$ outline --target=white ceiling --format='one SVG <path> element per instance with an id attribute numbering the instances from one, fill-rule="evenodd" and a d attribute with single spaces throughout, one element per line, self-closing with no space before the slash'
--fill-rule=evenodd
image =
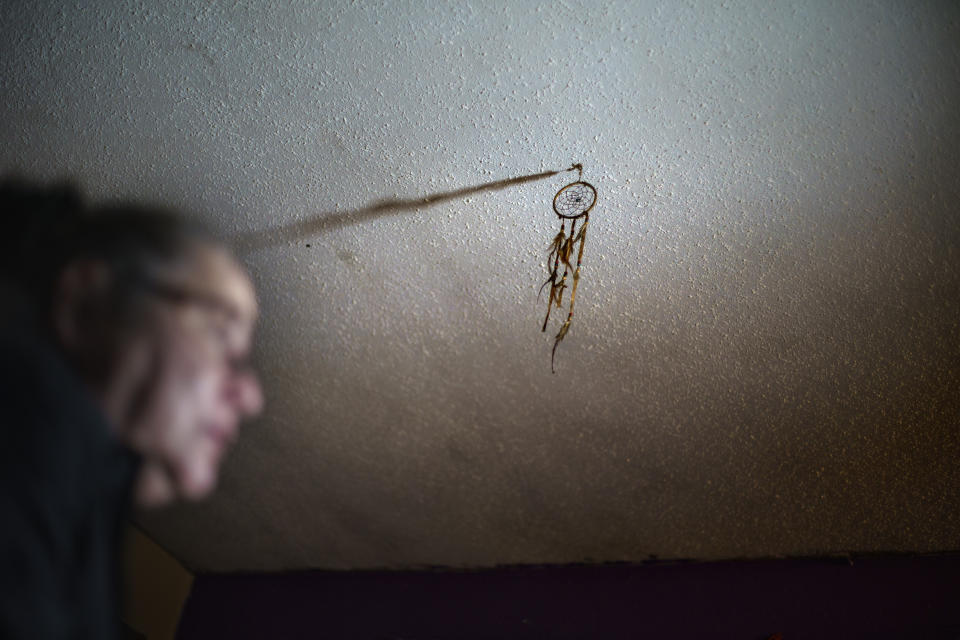
<path id="1" fill-rule="evenodd" d="M 960 550 L 960 308 L 960 115 L 960 6 L 955 2 L 331 2 L 245 3 L 180 0 L 164 2 L 3 3 L 0 169 L 39 178 L 75 177 L 94 198 L 135 197 L 196 210 L 217 228 L 246 241 L 243 258 L 259 287 L 264 317 L 256 356 L 268 396 L 267 413 L 247 430 L 226 466 L 220 494 L 206 504 L 140 517 L 146 530 L 194 570 L 451 566 L 831 553 Z M 550 200 L 575 172 L 489 190 L 472 187 L 568 167 L 578 161 L 597 190 L 573 325 L 549 373 L 553 330 L 541 334 L 547 247 L 558 226 Z"/>

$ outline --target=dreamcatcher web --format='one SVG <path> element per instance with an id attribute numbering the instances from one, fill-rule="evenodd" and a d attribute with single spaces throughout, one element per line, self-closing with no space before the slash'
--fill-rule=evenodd
<path id="1" fill-rule="evenodd" d="M 577 218 L 586 214 L 592 207 L 596 199 L 596 190 L 586 182 L 574 182 L 561 189 L 554 198 L 554 208 L 558 215 L 565 218 Z"/>

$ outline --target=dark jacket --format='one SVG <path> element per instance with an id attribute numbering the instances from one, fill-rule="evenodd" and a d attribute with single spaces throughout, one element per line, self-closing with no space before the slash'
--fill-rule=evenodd
<path id="1" fill-rule="evenodd" d="M 138 465 L 136 456 L 119 443 L 83 385 L 36 328 L 25 305 L 17 303 L 13 291 L 0 283 L 0 407 L 0 630 L 0 638 L 83 638 L 110 639 L 120 637 L 119 605 L 121 581 L 119 558 L 123 522 L 129 502 L 131 485 Z"/>

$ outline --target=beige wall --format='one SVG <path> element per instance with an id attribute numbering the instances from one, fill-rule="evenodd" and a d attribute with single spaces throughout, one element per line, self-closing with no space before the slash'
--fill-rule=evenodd
<path id="1" fill-rule="evenodd" d="M 171 555 L 134 526 L 128 526 L 124 552 L 124 622 L 135 631 L 145 636 L 149 640 L 165 640 L 174 638 L 182 609 L 192 585 L 193 575 L 188 571 Z"/>

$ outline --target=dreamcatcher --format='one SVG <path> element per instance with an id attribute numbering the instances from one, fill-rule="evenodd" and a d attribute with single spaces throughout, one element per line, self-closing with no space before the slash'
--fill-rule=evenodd
<path id="1" fill-rule="evenodd" d="M 542 329 L 545 333 L 553 307 L 563 308 L 563 298 L 569 275 L 572 280 L 567 317 L 555 337 L 551 357 L 551 371 L 555 373 L 554 364 L 555 354 L 558 346 L 569 330 L 574 310 L 575 298 L 579 281 L 586 232 L 589 222 L 589 213 L 596 201 L 597 191 L 591 184 L 582 181 L 582 165 L 576 164 L 571 169 L 579 170 L 578 180 L 563 187 L 557 192 L 553 200 L 553 209 L 561 221 L 560 231 L 550 244 L 547 265 L 550 274 L 540 289 L 541 294 L 546 286 L 550 287 L 548 306 Z M 576 266 L 572 264 L 571 259 L 576 250 Z M 570 232 L 566 234 L 566 223 L 570 220 Z M 560 270 L 561 263 L 563 267 L 562 276 Z M 577 224 L 582 218 L 582 224 Z"/>

